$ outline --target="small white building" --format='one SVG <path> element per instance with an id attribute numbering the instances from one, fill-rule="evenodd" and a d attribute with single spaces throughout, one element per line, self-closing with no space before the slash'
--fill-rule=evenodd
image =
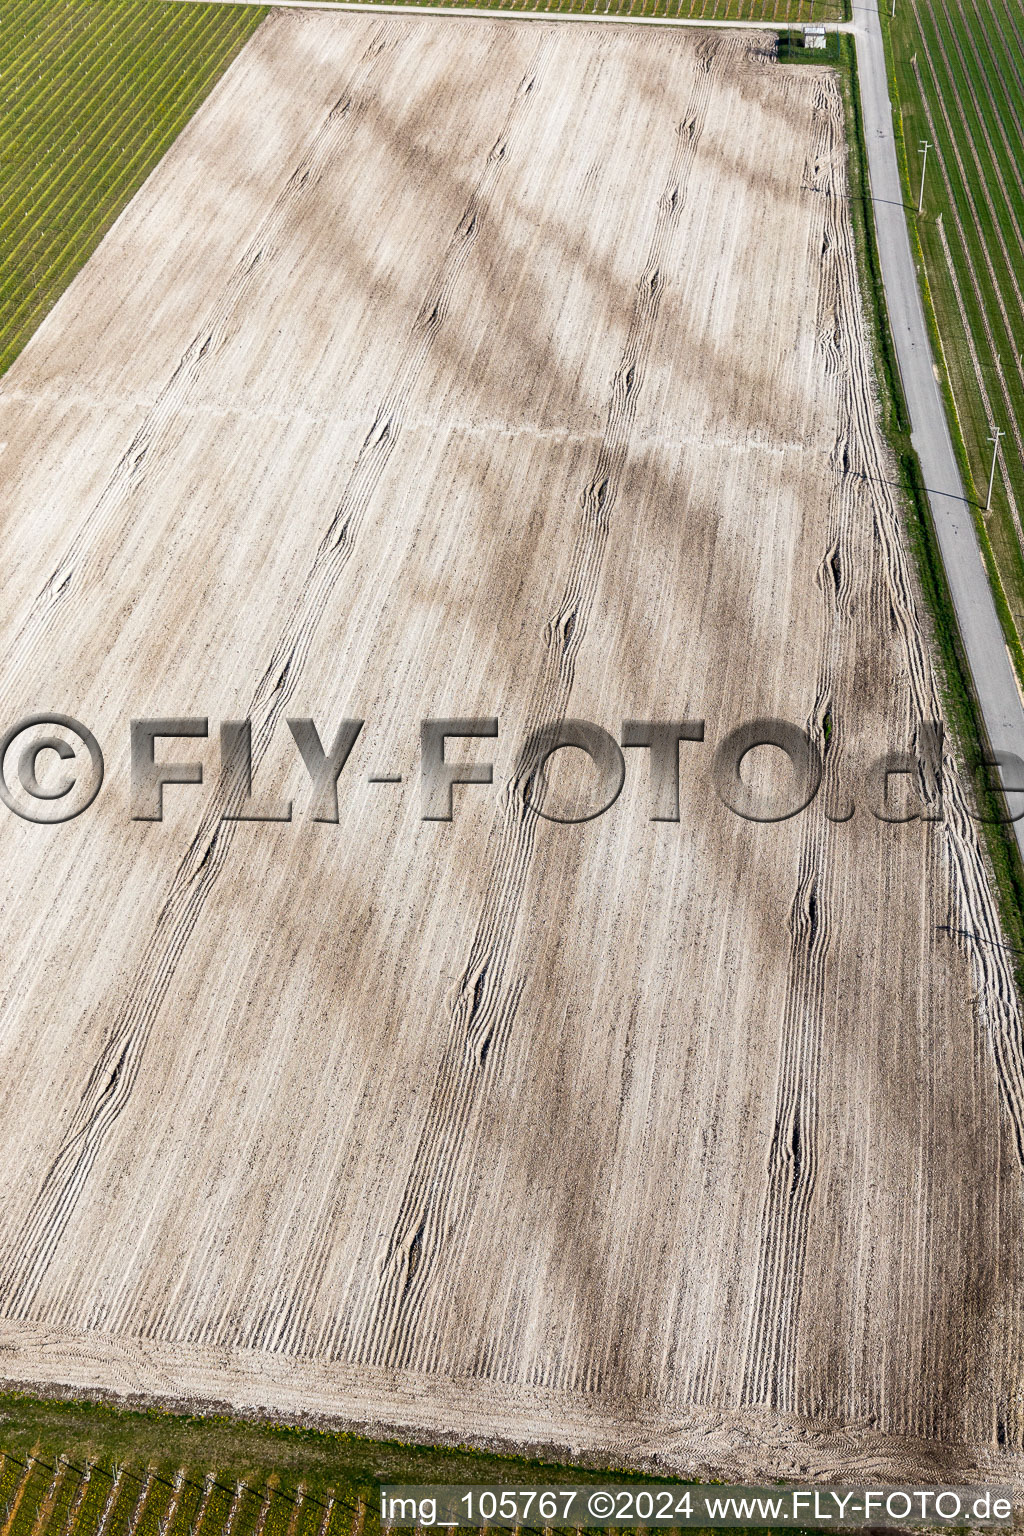
<path id="1" fill-rule="evenodd" d="M 826 30 L 824 24 L 806 24 L 803 29 L 804 40 L 803 44 L 805 48 L 825 50 L 826 44 Z"/>

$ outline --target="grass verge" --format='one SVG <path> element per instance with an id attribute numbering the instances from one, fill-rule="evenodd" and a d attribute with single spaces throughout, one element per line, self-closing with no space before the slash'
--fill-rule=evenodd
<path id="1" fill-rule="evenodd" d="M 771 27 L 790 23 L 849 21 L 851 14 L 851 0 L 386 0 L 390 4 L 404 4 L 415 10 L 417 4 L 441 5 L 462 8 L 470 6 L 486 11 L 576 14 L 630 18 L 653 18 L 715 21 L 736 20 L 764 22 Z"/>
<path id="2" fill-rule="evenodd" d="M 378 1491 L 380 1482 L 420 1484 L 496 1483 L 508 1486 L 560 1483 L 602 1484 L 609 1474 L 525 1458 L 493 1455 L 465 1448 L 441 1449 L 373 1441 L 356 1436 L 210 1416 L 192 1417 L 150 1409 L 121 1409 L 99 1403 L 41 1400 L 17 1393 L 0 1394 L 0 1530 L 7 1536 L 40 1536 L 49 1531 L 64 1536 L 110 1536 L 195 1536 L 201 1523 L 204 1536 L 365 1536 L 378 1530 Z M 616 1483 L 644 1481 L 635 1473 L 613 1473 Z"/>

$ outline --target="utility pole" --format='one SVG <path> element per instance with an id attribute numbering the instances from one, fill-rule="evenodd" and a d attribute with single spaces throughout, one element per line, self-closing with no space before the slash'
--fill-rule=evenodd
<path id="1" fill-rule="evenodd" d="M 920 148 L 923 154 L 918 212 L 919 216 L 923 211 L 923 199 L 926 167 L 928 150 L 934 146 L 928 141 L 921 141 Z"/>
<path id="2" fill-rule="evenodd" d="M 892 0 L 892 9 L 891 14 L 893 19 L 895 18 L 896 6 L 896 0 Z"/>
<path id="3" fill-rule="evenodd" d="M 1006 433 L 1000 429 L 995 429 L 995 435 L 988 438 L 993 444 L 993 453 L 985 512 L 990 511 L 997 459 L 999 440 Z"/>

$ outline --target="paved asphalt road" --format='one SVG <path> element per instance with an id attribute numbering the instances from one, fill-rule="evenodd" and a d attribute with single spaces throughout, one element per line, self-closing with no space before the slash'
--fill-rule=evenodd
<path id="1" fill-rule="evenodd" d="M 998 752 L 1012 752 L 1023 761 L 1021 770 L 1004 770 L 1004 786 L 1024 784 L 1024 706 L 1004 640 L 956 460 L 933 359 L 910 242 L 896 152 L 881 26 L 876 4 L 854 6 L 856 44 L 868 164 L 882 272 L 890 320 L 912 426 L 912 442 L 921 462 L 940 549 L 968 659 L 992 747 Z M 1019 848 L 1024 855 L 1024 818 L 1014 823 Z M 1024 811 L 1024 798 L 1015 795 L 1009 802 L 1012 813 Z"/>

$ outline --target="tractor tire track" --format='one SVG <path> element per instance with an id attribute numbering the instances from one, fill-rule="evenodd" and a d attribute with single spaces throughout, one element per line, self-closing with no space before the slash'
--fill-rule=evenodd
<path id="1" fill-rule="evenodd" d="M 384 22 L 375 32 L 351 78 L 316 131 L 311 142 L 241 254 L 229 278 L 128 445 L 59 561 L 37 594 L 0 659 L 8 699 L 16 695 L 20 679 L 42 649 L 65 610 L 102 576 L 129 534 L 138 497 L 151 480 L 149 467 L 177 426 L 190 401 L 201 392 L 208 368 L 231 335 L 234 319 L 248 306 L 255 273 L 273 265 L 282 231 L 297 216 L 304 200 L 317 186 L 327 165 L 344 150 L 365 110 L 376 74 L 385 67 L 397 33 L 393 23 Z"/>
<path id="2" fill-rule="evenodd" d="M 533 859 L 537 817 L 527 800 L 537 772 L 536 756 L 526 748 L 503 795 L 501 828 L 487 886 L 487 895 L 463 973 L 452 997 L 445 1049 L 424 1130 L 377 1279 L 365 1285 L 353 1318 L 332 1348 L 362 1364 L 412 1364 L 419 1331 L 427 1332 L 433 1278 L 443 1265 L 446 1244 L 459 1224 L 466 1193 L 457 1174 L 461 1163 L 472 1158 L 474 1122 L 491 1075 L 513 1028 L 524 981 L 514 970 L 522 902 Z M 659 206 L 607 408 L 604 431 L 592 470 L 582 490 L 562 597 L 545 629 L 543 667 L 527 712 L 527 729 L 540 729 L 566 717 L 576 668 L 601 574 L 606 544 L 629 456 L 633 422 L 666 280 L 664 268 L 687 193 L 687 171 L 698 146 L 706 107 L 725 48 L 710 40 L 699 45 L 693 93 L 678 127 L 671 169 Z"/>
<path id="3" fill-rule="evenodd" d="M 176 873 L 122 1007 L 86 1083 L 80 1104 L 44 1177 L 21 1232 L 3 1266 L 5 1299 L 13 1315 L 23 1315 L 33 1300 L 107 1136 L 129 1100 L 161 1005 L 211 892 L 227 861 L 237 824 L 225 819 L 238 805 L 246 790 L 236 776 L 223 781 Z M 551 43 L 542 41 L 527 73 L 518 83 L 504 123 L 487 157 L 413 323 L 405 358 L 381 398 L 372 423 L 279 640 L 252 697 L 247 716 L 252 722 L 252 762 L 258 766 L 292 696 L 330 596 L 349 560 L 378 485 L 398 441 L 410 395 L 444 327 L 460 275 L 471 252 L 524 118 Z"/>
<path id="4" fill-rule="evenodd" d="M 836 490 L 830 508 L 830 548 L 818 576 L 826 604 L 825 641 L 816 707 L 806 727 L 826 761 L 823 793 L 827 801 L 828 769 L 842 745 L 842 719 L 834 719 L 827 745 L 822 727 L 825 711 L 830 711 L 840 635 L 848 645 L 850 625 L 868 635 L 883 626 L 895 629 L 908 676 L 911 720 L 916 732 L 942 718 L 900 531 L 900 517 L 885 470 L 884 448 L 870 410 L 874 393 L 866 362 L 870 354 L 864 337 L 854 253 L 842 225 L 841 207 L 845 188 L 842 106 L 834 85 L 823 83 L 819 99 L 820 165 L 832 168 L 820 187 L 825 218 L 818 326 L 827 373 L 837 387 L 843 433 L 834 454 Z M 743 1401 L 793 1413 L 815 1411 L 799 1393 L 800 1308 L 809 1223 L 812 1219 L 818 1158 L 818 1083 L 827 1002 L 823 984 L 831 930 L 838 922 L 830 897 L 835 829 L 831 821 L 805 817 L 799 875 L 790 919 L 791 971 L 780 1049 L 774 1133 L 769 1154 L 762 1222 L 763 1237 L 746 1354 Z M 928 854 L 938 881 L 946 864 L 952 927 L 966 922 L 966 913 L 981 917 L 982 941 L 971 946 L 979 1023 L 992 1044 L 1002 1099 L 1024 1170 L 1024 1048 L 1018 1004 L 1005 952 L 997 946 L 998 922 L 952 752 L 947 747 L 942 766 L 945 819 Z M 878 487 L 873 532 L 887 581 L 882 593 L 873 591 L 859 553 L 859 508 L 854 487 L 867 476 Z M 925 805 L 933 803 L 939 786 L 923 780 L 917 787 Z M 856 574 L 856 591 L 844 590 L 836 572 Z"/>
<path id="5" fill-rule="evenodd" d="M 762 1237 L 744 1374 L 743 1400 L 795 1412 L 797 1389 L 797 1350 L 806 1242 L 816 1186 L 819 1135 L 818 1084 L 827 1007 L 824 996 L 825 968 L 834 924 L 832 880 L 836 831 L 832 822 L 816 815 L 803 817 L 799 867 L 790 918 L 790 969 L 779 1050 L 775 1113 L 761 1223 Z M 821 795 L 827 801 L 835 792 L 844 745 L 843 718 L 835 709 L 844 645 L 855 617 L 854 586 L 860 536 L 855 495 L 850 495 L 850 479 L 860 468 L 856 461 L 863 438 L 841 409 L 842 433 L 832 451 L 826 551 L 817 576 L 823 611 L 821 656 L 814 709 L 804 727 L 821 754 L 824 767 Z M 820 252 L 821 272 L 816 327 L 826 375 L 839 394 L 849 369 L 849 347 L 845 320 L 858 294 L 843 269 L 844 234 L 840 206 L 845 189 L 843 111 L 836 83 L 829 77 L 820 82 L 814 104 L 814 135 L 803 184 L 821 207 Z"/>

